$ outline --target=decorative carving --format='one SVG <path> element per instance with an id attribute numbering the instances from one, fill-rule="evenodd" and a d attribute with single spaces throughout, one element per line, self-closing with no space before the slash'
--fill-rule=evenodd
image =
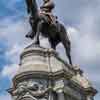
<path id="1" fill-rule="evenodd" d="M 49 91 L 52 91 L 52 88 L 48 86 L 47 88 L 47 82 L 42 80 L 32 80 L 31 78 L 31 80 L 23 82 L 22 82 L 17 85 L 15 90 L 12 90 L 12 94 L 11 92 L 12 96 L 16 97 L 15 98 L 15 100 L 23 100 L 20 98 L 24 98 L 28 96 L 29 98 L 29 96 L 33 98 L 35 99 L 33 100 L 39 100 L 37 99 L 42 100 L 48 100 L 49 96 Z"/>

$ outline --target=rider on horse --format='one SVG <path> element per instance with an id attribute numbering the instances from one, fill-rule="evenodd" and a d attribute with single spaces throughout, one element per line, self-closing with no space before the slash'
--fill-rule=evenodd
<path id="1" fill-rule="evenodd" d="M 36 23 L 37 21 L 43 19 L 41 20 L 45 20 L 49 25 L 53 25 L 56 26 L 57 18 L 57 17 L 52 14 L 52 11 L 55 7 L 55 3 L 54 5 L 53 1 L 49 0 L 42 0 L 44 1 L 42 6 L 41 6 L 39 11 L 38 12 L 38 13 L 40 17 L 39 16 L 40 19 L 36 19 L 38 18 L 31 15 L 29 21 L 32 28 L 32 32 L 29 32 L 26 36 L 26 37 L 33 38 L 35 33 L 34 34 L 35 31 L 34 30 L 36 26 Z M 30 5 L 32 2 L 33 1 L 31 0 L 30 1 L 31 1 L 31 2 L 30 2 L 27 0 L 26 0 L 28 5 Z M 28 13 L 32 11 L 31 9 L 33 8 L 31 7 L 28 8 Z M 30 9 L 29 10 L 29 8 L 30 8 Z M 33 19 L 33 17 L 34 17 L 34 18 Z"/>
<path id="2" fill-rule="evenodd" d="M 57 17 L 52 14 L 52 11 L 55 7 L 55 5 L 53 1 L 51 0 L 43 0 L 44 2 L 42 6 L 40 8 L 40 15 L 45 15 L 48 19 L 49 24 L 53 24 L 57 21 Z"/>
<path id="3" fill-rule="evenodd" d="M 60 23 L 59 22 L 57 19 L 57 17 L 52 14 L 52 10 L 53 10 L 55 6 L 53 2 L 50 0 L 43 0 L 44 2 L 42 6 L 41 5 L 39 12 L 38 9 L 37 5 L 36 0 L 26 0 L 27 8 L 27 10 L 30 15 L 29 21 L 32 29 L 26 36 L 27 37 L 33 39 L 33 43 L 34 45 L 38 45 L 40 44 L 39 37 L 40 33 L 43 33 L 41 34 L 45 36 L 46 38 L 47 35 L 52 48 L 55 49 L 56 49 L 57 44 L 61 42 L 62 42 L 63 46 L 64 45 L 66 52 L 66 54 L 69 60 L 69 63 L 72 65 L 71 57 L 70 52 L 71 47 L 69 38 L 68 37 L 65 27 Z M 46 36 L 45 35 L 43 34 L 46 34 Z"/>

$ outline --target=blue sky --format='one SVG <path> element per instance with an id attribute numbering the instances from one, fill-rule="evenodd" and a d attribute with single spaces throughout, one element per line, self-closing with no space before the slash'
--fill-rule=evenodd
<path id="1" fill-rule="evenodd" d="M 60 21 L 64 24 L 69 34 L 72 44 L 72 55 L 73 63 L 77 65 L 80 65 L 81 69 L 83 69 L 85 74 L 92 83 L 95 88 L 99 91 L 100 91 L 100 66 L 99 68 L 100 62 L 99 60 L 100 56 L 100 12 L 99 14 L 100 8 L 100 0 L 54 0 L 56 7 L 54 11 L 54 12 L 58 17 Z M 0 0 L 0 100 L 11 100 L 10 96 L 7 94 L 6 89 L 8 89 L 11 85 L 11 80 L 12 78 L 15 74 L 19 67 L 18 65 L 19 61 L 19 56 L 24 47 L 30 43 L 31 41 L 26 39 L 24 36 L 30 29 L 28 22 L 28 17 L 25 8 L 25 4 L 24 0 L 8 0 Z M 65 54 L 61 52 L 64 50 L 62 45 L 60 44 L 57 51 L 62 55 L 60 56 L 66 59 Z M 41 46 L 47 46 L 48 48 L 48 44 L 47 39 L 41 40 Z M 99 92 L 95 98 L 95 100 L 99 100 L 100 96 Z M 39 5 L 43 1 L 41 0 L 37 0 Z"/>

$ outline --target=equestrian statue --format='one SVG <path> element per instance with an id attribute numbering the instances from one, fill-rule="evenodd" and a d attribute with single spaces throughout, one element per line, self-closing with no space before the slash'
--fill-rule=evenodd
<path id="1" fill-rule="evenodd" d="M 37 4 L 36 0 L 26 0 L 27 10 L 27 11 L 29 15 L 29 22 L 31 26 L 31 30 L 26 36 L 26 37 L 34 40 L 34 44 L 36 45 L 40 45 L 40 42 L 39 37 L 41 33 L 43 35 L 41 36 L 47 37 L 51 46 L 51 48 L 56 49 L 56 46 L 61 42 L 63 45 L 65 49 L 67 57 L 68 57 L 69 63 L 70 64 L 72 65 L 71 54 L 70 56 L 71 49 L 71 45 L 68 35 L 64 26 L 65 25 L 62 25 L 58 20 L 56 15 L 55 17 L 52 13 L 52 11 L 55 7 L 55 5 L 52 0 L 43 0 L 43 4 L 40 8 L 39 10 Z"/>

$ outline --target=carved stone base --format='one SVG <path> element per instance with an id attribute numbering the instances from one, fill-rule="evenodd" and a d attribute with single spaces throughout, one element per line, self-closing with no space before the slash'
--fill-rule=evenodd
<path id="1" fill-rule="evenodd" d="M 96 90 L 92 87 L 88 80 L 83 76 L 83 72 L 77 67 L 68 65 L 67 63 L 63 61 L 53 49 L 48 49 L 36 46 L 31 45 L 24 49 L 24 50 L 21 55 L 20 60 L 20 67 L 17 73 L 13 79 L 13 87 L 8 90 L 8 91 L 12 96 L 13 100 L 92 100 L 94 95 L 96 94 Z"/>

